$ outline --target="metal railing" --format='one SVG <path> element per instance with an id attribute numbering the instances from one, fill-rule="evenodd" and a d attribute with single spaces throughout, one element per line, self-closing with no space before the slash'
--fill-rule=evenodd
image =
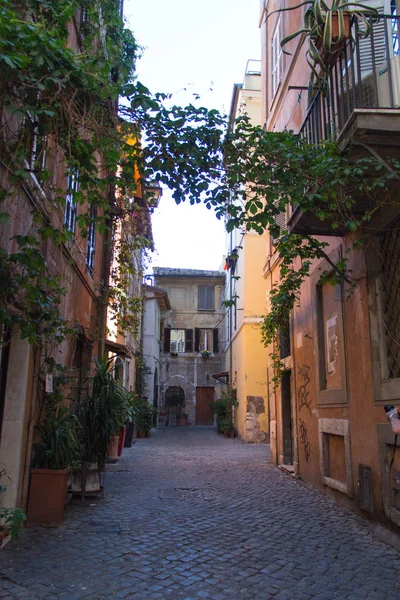
<path id="1" fill-rule="evenodd" d="M 333 140 L 337 138 L 354 110 L 358 108 L 400 108 L 400 59 L 399 36 L 399 17 L 394 15 L 382 15 L 376 23 L 371 23 L 371 33 L 366 39 L 357 37 L 357 23 L 353 22 L 351 28 L 351 36 L 338 56 L 332 68 L 329 78 L 329 83 L 326 95 L 317 92 L 310 106 L 299 135 L 313 145 L 325 140 Z"/>

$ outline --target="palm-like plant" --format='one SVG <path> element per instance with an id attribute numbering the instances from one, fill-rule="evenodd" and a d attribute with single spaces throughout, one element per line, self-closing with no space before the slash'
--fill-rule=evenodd
<path id="1" fill-rule="evenodd" d="M 102 467 L 106 454 L 108 445 L 112 437 L 116 436 L 129 419 L 130 411 L 130 401 L 129 394 L 120 383 L 114 377 L 114 370 L 113 361 L 105 359 L 95 361 L 96 372 L 92 380 L 92 390 L 85 400 L 77 407 L 77 413 L 82 429 L 83 436 L 82 453 L 82 461 L 87 463 L 98 462 Z"/>

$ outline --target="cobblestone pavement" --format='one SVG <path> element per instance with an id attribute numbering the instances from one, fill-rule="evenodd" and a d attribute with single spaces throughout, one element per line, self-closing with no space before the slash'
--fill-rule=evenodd
<path id="1" fill-rule="evenodd" d="M 104 498 L 83 502 L 77 501 L 68 508 L 64 525 L 57 529 L 27 528 L 21 541 L 9 543 L 0 555 L 0 596 L 2 600 L 22 599 L 69 600 L 80 599 L 197 600 L 263 600 L 400 599 L 400 554 L 375 537 L 367 523 L 268 463 L 268 447 L 263 445 L 246 445 L 235 439 L 225 439 L 209 428 L 178 428 L 154 431 L 150 439 L 140 440 L 130 449 L 126 450 L 118 465 L 110 466 L 106 474 Z"/>

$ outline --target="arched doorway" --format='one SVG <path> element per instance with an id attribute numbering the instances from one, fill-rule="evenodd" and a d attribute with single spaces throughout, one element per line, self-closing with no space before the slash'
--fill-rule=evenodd
<path id="1" fill-rule="evenodd" d="M 185 395 L 184 391 L 181 387 L 177 386 L 171 386 L 166 390 L 165 397 L 166 421 L 166 425 L 172 426 L 176 426 L 176 419 L 177 415 L 184 413 L 185 399 Z"/>

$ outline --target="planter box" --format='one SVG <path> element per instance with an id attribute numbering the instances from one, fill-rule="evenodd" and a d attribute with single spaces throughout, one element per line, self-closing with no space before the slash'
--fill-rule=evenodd
<path id="1" fill-rule="evenodd" d="M 89 494 L 98 493 L 101 491 L 100 480 L 100 471 L 97 462 L 93 463 L 85 463 L 85 470 L 74 471 L 72 474 L 71 485 L 71 490 L 74 495 L 83 494 Z"/>
<path id="2" fill-rule="evenodd" d="M 136 442 L 137 434 L 136 427 L 135 423 L 129 423 L 126 428 L 125 440 L 124 445 L 125 448 L 130 448 Z"/>
<path id="3" fill-rule="evenodd" d="M 63 518 L 70 469 L 57 470 L 43 469 L 32 469 L 27 514 L 27 519 L 28 525 L 40 525 L 50 527 L 56 527 L 62 522 Z"/>

